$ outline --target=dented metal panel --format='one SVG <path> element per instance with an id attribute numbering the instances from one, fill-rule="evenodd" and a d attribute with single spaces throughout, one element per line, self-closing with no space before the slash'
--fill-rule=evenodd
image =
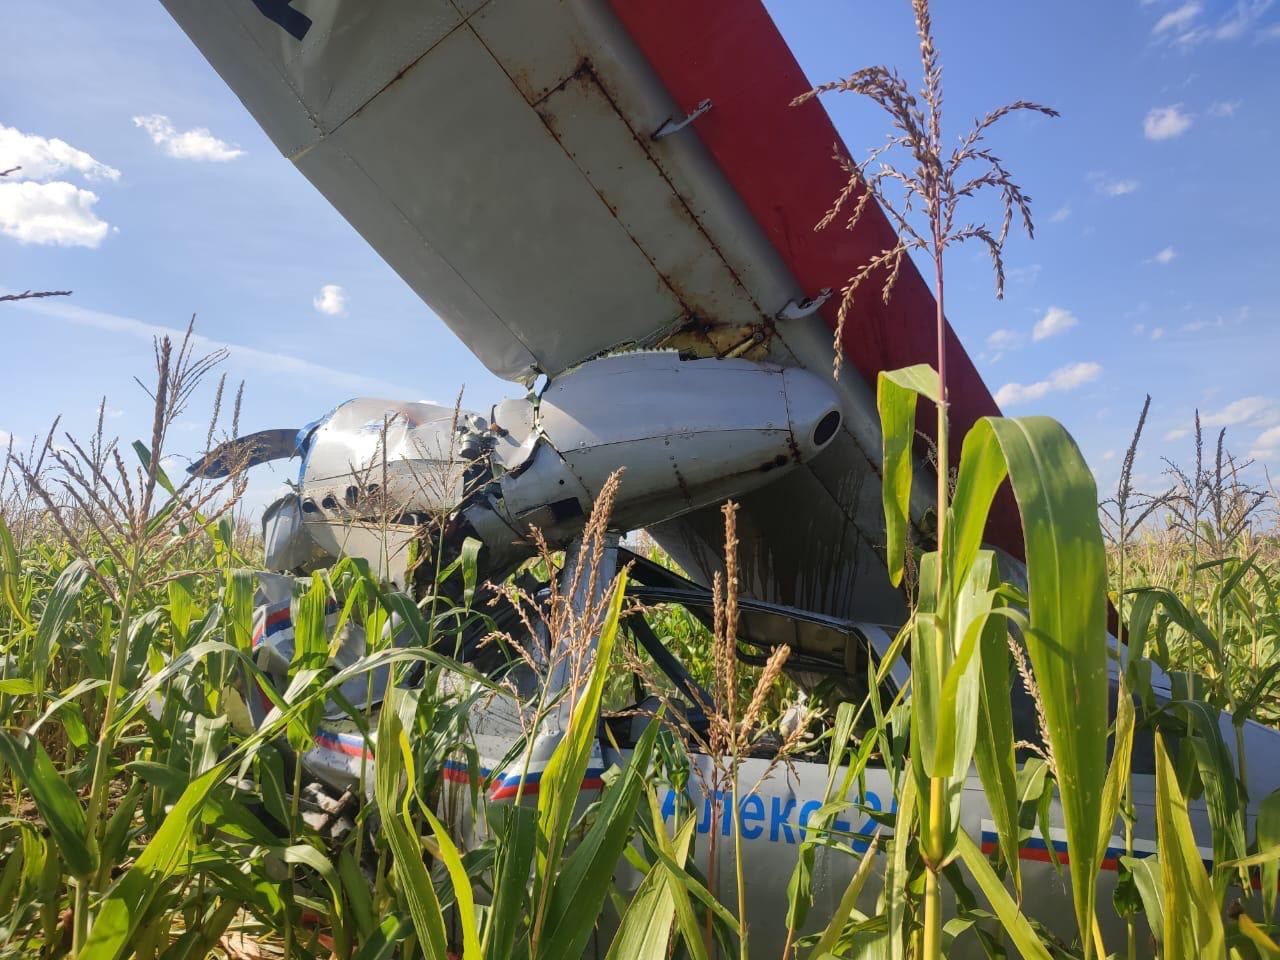
<path id="1" fill-rule="evenodd" d="M 604 0 L 494 0 L 456 4 L 460 20 L 455 26 L 432 5 L 369 64 L 358 63 L 361 38 L 376 36 L 371 5 L 330 0 L 319 32 L 300 43 L 240 0 L 226 9 L 189 0 L 164 0 L 269 131 L 289 122 L 303 88 L 309 112 L 308 149 L 291 152 L 300 168 L 492 371 L 527 382 L 539 371 L 554 375 L 620 345 L 671 346 L 694 356 L 735 356 L 804 366 L 824 378 L 830 367 L 830 334 L 820 316 L 776 321 L 786 304 L 818 293 L 801 286 L 701 141 L 723 119 L 718 105 L 668 137 L 650 136 L 669 118 L 688 115 L 702 95 L 672 97 Z M 837 385 L 843 422 L 821 475 L 756 492 L 743 507 L 743 549 L 761 553 L 762 596 L 816 598 L 827 613 L 853 615 L 854 573 L 875 568 L 878 448 L 874 398 L 862 377 L 848 369 Z M 658 530 L 668 548 L 696 539 L 699 552 L 719 556 L 718 514 L 712 510 Z M 799 508 L 790 493 L 800 485 L 807 538 L 793 537 L 755 510 L 792 517 Z M 518 444 L 497 443 L 497 460 L 511 470 L 535 449 L 526 433 Z M 272 37 L 266 54 L 224 25 L 233 18 L 254 18 L 254 36 Z M 366 93 L 365 71 L 387 79 L 350 117 L 333 127 L 331 121 Z M 277 66 L 272 95 L 263 100 L 258 57 Z M 579 469 L 593 477 L 616 450 L 580 459 Z M 667 472 L 677 496 L 699 465 Z M 319 109 L 321 75 L 335 86 Z M 768 530 L 781 538 L 773 544 L 754 542 Z M 312 3 L 294 5 L 311 17 Z"/>

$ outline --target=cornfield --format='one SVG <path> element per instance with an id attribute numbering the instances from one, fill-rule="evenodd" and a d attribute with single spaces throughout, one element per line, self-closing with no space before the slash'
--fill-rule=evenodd
<path id="1" fill-rule="evenodd" d="M 911 615 L 863 675 L 807 684 L 787 643 L 753 659 L 742 657 L 735 504 L 724 505 L 724 560 L 706 620 L 634 599 L 627 571 L 601 578 L 620 531 L 610 526 L 615 473 L 571 550 L 548 548 L 503 583 L 479 583 L 474 544 L 452 558 L 439 549 L 447 516 L 423 517 L 407 583 L 396 586 L 356 557 L 270 587 L 285 597 L 270 607 L 260 541 L 239 510 L 247 462 L 216 481 L 168 474 L 169 430 L 224 357 L 195 355 L 193 339 L 156 341 L 152 434 L 125 447 L 98 428 L 86 441 L 53 430 L 27 452 L 8 450 L 0 479 L 0 764 L 4 772 L 0 848 L 0 956 L 89 960 L 276 957 L 663 960 L 671 957 L 1036 957 L 1279 957 L 1280 791 L 1270 768 L 1280 714 L 1280 562 L 1273 491 L 1253 487 L 1219 435 L 1209 455 L 1197 423 L 1193 466 L 1169 465 L 1169 490 L 1141 493 L 1130 482 L 1145 408 L 1114 494 L 1101 503 L 1093 475 L 1066 429 L 1048 417 L 984 418 L 951 444 L 944 330 L 944 252 L 970 240 L 989 250 L 1001 291 L 1004 241 L 1015 219 L 1032 232 L 1030 202 L 983 140 L 1010 111 L 1056 112 L 1021 100 L 991 112 L 945 157 L 941 141 L 941 73 L 926 2 L 914 0 L 925 84 L 917 96 L 889 69 L 872 67 L 810 92 L 864 95 L 886 110 L 895 129 L 877 170 L 848 163 L 849 184 L 819 228 L 856 223 L 870 197 L 888 210 L 903 239 L 865 264 L 852 264 L 840 314 L 870 287 L 889 298 L 902 259 L 915 251 L 935 266 L 940 361 L 879 375 L 886 575 L 909 597 Z M 1021 513 L 1025 566 L 983 544 L 989 511 L 1006 483 Z M 306 760 L 327 743 L 360 769 L 354 788 L 326 792 Z M 821 796 L 792 811 L 759 787 L 786 782 L 801 767 L 822 771 Z M 241 395 L 225 406 L 220 380 L 204 448 L 238 433 Z M 999 226 L 963 222 L 956 209 L 985 189 L 999 195 Z M 930 516 L 917 523 L 911 496 L 921 482 L 937 484 Z M 675 681 L 645 632 L 690 667 Z M 495 724 L 507 724 L 506 757 L 489 768 Z M 275 622 L 290 625 L 288 647 L 263 642 Z M 749 849 L 766 831 L 786 859 Z M 887 162 L 896 148 L 914 163 L 901 173 Z M 759 910 L 762 889 L 784 891 Z"/>

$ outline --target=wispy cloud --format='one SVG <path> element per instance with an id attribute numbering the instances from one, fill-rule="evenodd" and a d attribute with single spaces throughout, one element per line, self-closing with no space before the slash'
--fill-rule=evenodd
<path id="1" fill-rule="evenodd" d="M 1157 263 L 1163 265 L 1169 265 L 1177 256 L 1177 251 L 1171 246 L 1167 246 L 1151 257 L 1148 262 Z"/>
<path id="2" fill-rule="evenodd" d="M 1050 217 L 1050 222 L 1058 223 L 1066 220 L 1071 214 L 1071 207 L 1067 204 L 1062 204 Z"/>
<path id="3" fill-rule="evenodd" d="M 146 131 L 156 145 L 161 147 L 165 154 L 176 159 L 218 162 L 226 162 L 241 156 L 244 151 L 214 136 L 207 128 L 201 127 L 179 132 L 167 116 L 156 114 L 144 116 L 134 116 L 133 121 L 136 126 Z"/>
<path id="4" fill-rule="evenodd" d="M 1192 125 L 1192 117 L 1181 109 L 1181 103 L 1168 106 L 1156 108 L 1149 111 L 1144 120 L 1144 135 L 1148 140 L 1159 141 L 1174 138 L 1186 132 Z"/>
<path id="5" fill-rule="evenodd" d="M 1201 4 L 1192 0 L 1160 17 L 1153 29 L 1153 34 L 1159 36 L 1184 30 L 1194 21 L 1203 9 Z"/>
<path id="6" fill-rule="evenodd" d="M 1101 374 L 1101 366 L 1094 362 L 1081 362 L 1065 366 L 1055 371 L 1045 379 L 1026 385 L 1014 382 L 1003 385 L 996 393 L 995 400 L 1002 407 L 1010 407 L 1040 399 L 1051 392 L 1061 392 L 1073 390 L 1096 379 Z"/>
<path id="7" fill-rule="evenodd" d="M 1002 328 L 989 333 L 985 341 L 986 350 L 983 355 L 983 359 L 991 363 L 998 363 L 1006 353 L 1021 347 L 1027 337 L 1024 333 L 1010 329 Z"/>
<path id="8" fill-rule="evenodd" d="M 1040 264 L 1036 263 L 1013 267 L 1007 270 L 1006 276 L 1008 281 L 1015 284 L 1032 284 L 1038 279 L 1042 269 Z"/>
<path id="9" fill-rule="evenodd" d="M 1221 22 L 1214 31 L 1214 38 L 1218 40 L 1236 40 L 1246 35 L 1273 4 L 1273 0 L 1240 0 L 1228 18 Z"/>
<path id="10" fill-rule="evenodd" d="M 1017 345 L 1021 342 L 1023 335 L 1016 331 L 1001 328 L 994 331 L 987 336 L 986 343 L 989 349 L 1005 350 Z"/>
<path id="11" fill-rule="evenodd" d="M 1054 306 L 1050 306 L 1044 315 L 1034 326 L 1032 333 L 1033 340 L 1040 341 L 1061 334 L 1074 327 L 1079 323 L 1078 318 L 1068 310 Z"/>
<path id="12" fill-rule="evenodd" d="M 1128 178 L 1119 178 L 1113 177 L 1103 172 L 1093 172 L 1088 175 L 1088 179 L 1093 185 L 1096 192 L 1103 196 L 1116 197 L 1129 194 L 1138 189 L 1139 183 L 1136 179 Z"/>
<path id="13" fill-rule="evenodd" d="M 1244 425 L 1264 427 L 1269 426 L 1280 420 L 1280 409 L 1275 401 L 1266 397 L 1253 395 L 1241 398 L 1228 404 L 1219 410 L 1202 415 L 1201 421 L 1204 426 L 1219 426 L 1226 427 Z"/>
<path id="14" fill-rule="evenodd" d="M 1188 436 L 1190 432 L 1188 428 L 1175 428 L 1166 432 L 1163 437 L 1164 440 L 1170 442 L 1179 440 Z"/>
<path id="15" fill-rule="evenodd" d="M 196 333 L 193 338 L 199 348 L 208 351 L 224 348 L 228 350 L 231 361 L 260 370 L 276 378 L 291 378 L 311 384 L 321 384 L 344 393 L 389 396 L 416 396 L 419 389 L 394 384 L 382 379 L 318 364 L 292 355 L 219 340 Z M 157 337 L 168 336 L 178 341 L 184 334 L 184 330 L 81 307 L 68 303 L 24 301 L 13 306 L 17 309 L 74 324 L 150 341 Z"/>
<path id="16" fill-rule="evenodd" d="M 1155 33 L 1158 39 L 1170 40 L 1182 48 L 1191 48 L 1207 41 L 1229 42 L 1239 40 L 1252 34 L 1264 40 L 1271 32 L 1279 32 L 1275 25 L 1259 26 L 1259 22 L 1273 5 L 1274 0 L 1238 0 L 1229 13 L 1215 24 L 1196 21 L 1200 11 L 1198 3 L 1189 3 L 1165 15 L 1157 22 Z M 1198 9 L 1187 13 L 1187 9 L 1194 6 Z"/>
<path id="17" fill-rule="evenodd" d="M 1212 103 L 1208 109 L 1208 113 L 1214 117 L 1227 118 L 1233 117 L 1240 109 L 1243 105 L 1243 101 L 1239 99 L 1234 100 L 1216 101 Z"/>
<path id="18" fill-rule="evenodd" d="M 334 284 L 325 284 L 313 299 L 313 306 L 318 312 L 335 317 L 345 315 L 347 307 L 347 295 L 341 286 Z"/>

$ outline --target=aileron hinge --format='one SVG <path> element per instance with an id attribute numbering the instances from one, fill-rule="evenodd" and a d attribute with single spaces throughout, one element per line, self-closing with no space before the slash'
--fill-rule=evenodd
<path id="1" fill-rule="evenodd" d="M 832 295 L 832 288 L 823 288 L 815 297 L 789 301 L 775 317 L 779 320 L 798 320 L 809 316 L 816 312 Z"/>
<path id="2" fill-rule="evenodd" d="M 696 105 L 694 109 L 687 115 L 682 117 L 670 117 L 656 130 L 651 134 L 651 139 L 660 140 L 683 129 L 712 108 L 712 100 L 704 99 Z"/>

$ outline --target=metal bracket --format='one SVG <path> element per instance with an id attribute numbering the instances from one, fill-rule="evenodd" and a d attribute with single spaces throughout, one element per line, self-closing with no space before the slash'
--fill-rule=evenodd
<path id="1" fill-rule="evenodd" d="M 823 288 L 815 297 L 789 301 L 775 317 L 779 320 L 798 320 L 809 316 L 816 312 L 832 295 L 832 288 Z"/>
<path id="2" fill-rule="evenodd" d="M 679 118 L 673 117 L 669 118 L 656 130 L 651 134 L 651 139 L 656 140 L 664 138 L 681 130 L 712 108 L 712 101 L 708 99 L 703 99 L 688 115 Z"/>

